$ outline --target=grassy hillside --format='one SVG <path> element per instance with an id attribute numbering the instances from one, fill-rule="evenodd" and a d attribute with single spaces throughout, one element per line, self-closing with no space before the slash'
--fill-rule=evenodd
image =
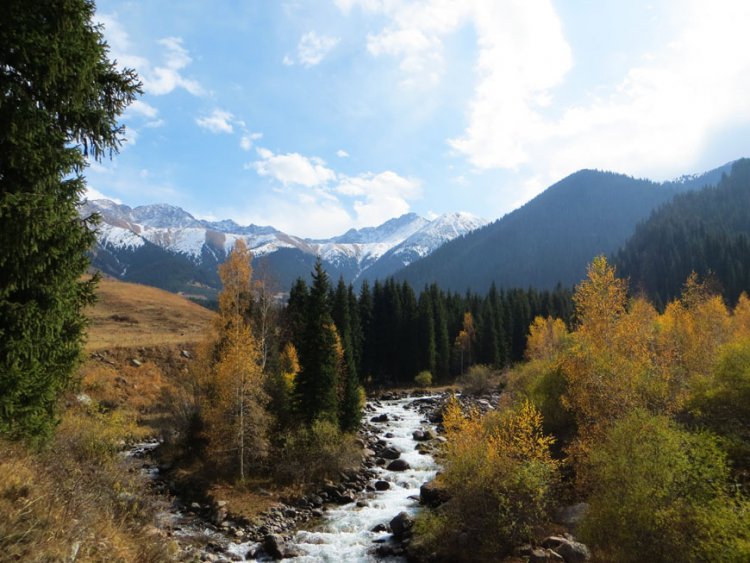
<path id="1" fill-rule="evenodd" d="M 146 347 L 195 343 L 202 338 L 213 317 L 213 312 L 182 297 L 153 287 L 105 279 L 100 282 L 97 291 L 98 301 L 87 313 L 91 323 L 89 328 L 86 348 L 88 352 L 113 348 Z"/>
<path id="2" fill-rule="evenodd" d="M 0 552 L 0 561 L 141 561 L 145 563 L 177 559 L 180 548 L 154 525 L 158 505 L 143 480 L 118 455 L 125 443 L 159 435 L 174 426 L 181 398 L 184 403 L 186 378 L 196 343 L 202 339 L 214 313 L 177 295 L 149 287 L 104 279 L 97 288 L 98 302 L 87 311 L 90 322 L 85 361 L 81 367 L 78 386 L 64 397 L 60 413 L 60 424 L 51 443 L 40 451 L 0 439 Z"/>

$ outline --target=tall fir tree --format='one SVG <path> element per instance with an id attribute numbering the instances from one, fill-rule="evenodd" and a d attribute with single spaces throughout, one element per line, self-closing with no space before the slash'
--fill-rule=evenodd
<path id="1" fill-rule="evenodd" d="M 331 314 L 331 305 L 329 301 L 330 285 L 329 278 L 318 257 L 312 276 L 312 282 L 308 296 L 303 333 L 304 337 L 300 341 L 300 358 L 301 370 L 298 376 L 295 391 L 300 414 L 305 422 L 310 423 L 318 419 L 323 419 L 338 423 L 339 360 L 337 350 L 340 341 Z"/>
<path id="2" fill-rule="evenodd" d="M 56 401 L 69 382 L 78 361 L 86 324 L 82 309 L 93 300 L 95 280 L 81 281 L 88 265 L 86 253 L 94 242 L 93 218 L 80 220 L 77 208 L 86 187 L 83 174 L 87 157 L 98 160 L 117 151 L 122 141 L 123 128 L 117 124 L 117 118 L 140 91 L 140 84 L 133 70 L 120 70 L 107 58 L 108 47 L 93 20 L 95 8 L 91 0 L 5 0 L 0 21 L 0 434 L 42 441 L 54 429 Z"/>
<path id="3" fill-rule="evenodd" d="M 349 291 L 343 279 L 340 278 L 333 296 L 333 318 L 338 331 L 343 349 L 343 368 L 340 375 L 343 379 L 341 383 L 341 395 L 339 413 L 339 422 L 342 430 L 349 431 L 356 429 L 359 424 L 361 416 L 361 404 L 358 378 L 352 342 L 352 332 L 351 313 L 349 305 Z"/>

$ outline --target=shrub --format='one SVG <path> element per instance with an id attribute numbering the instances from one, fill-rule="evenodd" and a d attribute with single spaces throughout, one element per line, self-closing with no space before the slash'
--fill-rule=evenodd
<path id="1" fill-rule="evenodd" d="M 739 468 L 750 468 L 750 339 L 726 345 L 721 351 L 717 365 L 710 377 L 695 385 L 687 406 L 689 411 L 701 425 L 721 436 L 723 446 L 728 452 L 735 465 Z"/>
<path id="2" fill-rule="evenodd" d="M 462 388 L 462 392 L 469 395 L 480 395 L 490 393 L 498 388 L 499 384 L 499 374 L 489 366 L 485 365 L 475 365 L 470 367 L 466 374 L 457 379 Z"/>
<path id="3" fill-rule="evenodd" d="M 747 518 L 748 502 L 730 494 L 727 484 L 729 474 L 724 455 L 718 447 L 715 438 L 705 433 L 691 433 L 679 427 L 667 417 L 637 411 L 615 424 L 602 444 L 593 448 L 590 457 L 593 491 L 589 501 L 590 509 L 582 525 L 581 535 L 595 550 L 601 560 L 617 562 L 720 561 L 750 561 L 750 525 Z"/>
<path id="4" fill-rule="evenodd" d="M 474 412 L 464 417 L 457 402 L 453 399 L 444 412 L 444 422 L 448 441 L 445 448 L 445 469 L 440 478 L 452 498 L 438 510 L 437 514 L 422 516 L 417 526 L 416 550 L 437 554 L 441 560 L 464 561 L 495 560 L 508 553 L 514 546 L 531 539 L 536 528 L 546 521 L 552 489 L 557 480 L 558 464 L 550 455 L 549 448 L 553 440 L 543 435 L 541 415 L 528 401 L 518 408 L 479 417 Z"/>
<path id="5" fill-rule="evenodd" d="M 281 482 L 306 484 L 317 482 L 336 476 L 342 471 L 356 466 L 361 458 L 361 450 L 354 435 L 341 432 L 335 423 L 325 420 L 317 420 L 309 427 L 303 426 L 285 435 L 276 467 L 275 475 Z"/>
<path id="6" fill-rule="evenodd" d="M 414 379 L 416 385 L 420 387 L 425 388 L 431 386 L 433 380 L 432 375 L 429 371 L 425 370 L 417 374 Z"/>
<path id="7" fill-rule="evenodd" d="M 542 414 L 544 433 L 555 435 L 558 447 L 572 439 L 575 434 L 576 426 L 573 414 L 563 406 L 561 398 L 566 393 L 567 383 L 558 363 L 541 360 L 534 360 L 518 365 L 509 372 L 507 391 L 512 397 L 515 403 L 521 403 L 526 400 L 530 401 Z"/>

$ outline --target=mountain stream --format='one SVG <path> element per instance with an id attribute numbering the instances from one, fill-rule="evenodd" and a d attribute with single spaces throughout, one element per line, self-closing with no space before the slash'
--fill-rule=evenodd
<path id="1" fill-rule="evenodd" d="M 369 482 L 386 481 L 389 485 L 386 490 L 365 490 L 357 493 L 356 501 L 344 505 L 328 504 L 320 517 L 302 523 L 285 544 L 287 552 L 285 559 L 301 563 L 322 562 L 356 562 L 385 561 L 393 563 L 406 561 L 404 557 L 389 555 L 379 555 L 376 551 L 391 553 L 388 547 L 394 545 L 392 534 L 386 529 L 392 519 L 402 511 L 414 516 L 420 509 L 419 497 L 421 485 L 434 478 L 439 468 L 432 455 L 416 450 L 419 443 L 413 436 L 414 431 L 429 429 L 434 433 L 434 427 L 426 421 L 418 406 L 420 399 L 411 397 L 368 402 L 366 425 L 368 431 L 384 442 L 386 448 L 394 448 L 400 452 L 400 459 L 408 463 L 409 469 L 397 471 L 387 469 L 390 459 L 383 466 L 375 465 L 372 470 L 376 476 Z M 172 530 L 175 539 L 180 537 L 194 545 L 197 538 L 206 547 L 191 551 L 202 560 L 216 561 L 271 560 L 257 542 L 244 541 L 222 529 L 190 516 L 185 508 L 177 501 L 170 504 L 164 500 L 160 519 L 160 527 Z M 125 456 L 148 459 L 150 451 L 159 443 L 136 444 Z M 159 484 L 159 471 L 145 462 L 142 472 Z M 377 422 L 371 420 L 378 417 L 385 420 Z"/>

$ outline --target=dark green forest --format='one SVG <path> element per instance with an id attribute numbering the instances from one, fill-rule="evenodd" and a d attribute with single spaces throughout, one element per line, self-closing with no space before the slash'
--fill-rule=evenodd
<path id="1" fill-rule="evenodd" d="M 649 219 L 638 225 L 634 235 L 616 255 L 614 261 L 620 275 L 629 277 L 632 290 L 645 293 L 659 308 L 679 295 L 685 280 L 692 271 L 712 283 L 730 304 L 735 304 L 742 292 L 750 289 L 750 160 L 744 159 L 734 163 L 730 173 L 723 176 L 717 186 L 677 195 L 673 200 L 653 212 Z"/>
<path id="2" fill-rule="evenodd" d="M 552 291 L 529 289 L 499 290 L 493 285 L 486 294 L 446 292 L 433 283 L 417 293 L 410 284 L 390 278 L 384 281 L 364 282 L 359 292 L 341 279 L 334 288 L 330 283 L 326 290 L 333 320 L 344 343 L 350 343 L 356 370 L 363 383 L 375 386 L 412 384 L 416 374 L 424 370 L 431 372 L 437 382 L 447 382 L 474 364 L 484 364 L 500 368 L 521 360 L 525 349 L 529 325 L 536 316 L 553 316 L 569 322 L 572 314 L 571 291 L 559 287 Z M 307 321 L 319 301 L 311 296 L 311 289 L 301 277 L 292 287 L 283 322 L 285 337 L 301 351 L 307 347 L 303 337 Z M 456 339 L 463 330 L 467 334 L 463 340 Z"/>

